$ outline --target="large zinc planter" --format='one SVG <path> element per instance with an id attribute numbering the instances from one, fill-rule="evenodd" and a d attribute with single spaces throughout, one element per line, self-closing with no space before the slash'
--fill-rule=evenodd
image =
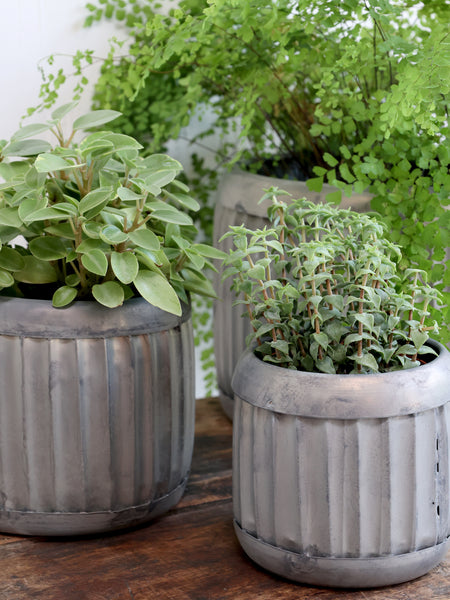
<path id="1" fill-rule="evenodd" d="M 281 179 L 249 173 L 237 168 L 223 177 L 218 193 L 214 217 L 214 245 L 228 253 L 233 244 L 230 237 L 219 244 L 219 240 L 228 230 L 230 225 L 239 225 L 244 224 L 253 230 L 268 224 L 267 217 L 267 206 L 269 201 L 258 204 L 266 189 L 274 186 L 287 191 L 297 198 L 305 197 L 314 202 L 324 202 L 326 194 L 336 189 L 325 184 L 321 193 L 313 192 L 308 189 L 305 182 L 294 180 Z M 219 395 L 222 406 L 227 415 L 232 419 L 233 409 L 233 392 L 231 384 L 232 376 L 240 355 L 245 349 L 245 339 L 252 329 L 249 320 L 240 318 L 243 312 L 242 306 L 233 307 L 236 297 L 230 290 L 230 281 L 221 282 L 222 269 L 219 264 L 219 270 L 214 279 L 214 287 L 219 300 L 214 303 L 214 345 Z M 370 210 L 370 194 L 354 194 L 351 199 L 343 197 L 342 208 L 350 207 L 359 212 L 366 212 Z"/>
<path id="2" fill-rule="evenodd" d="M 127 301 L 121 308 L 108 309 L 94 302 L 77 302 L 65 309 L 54 309 L 48 301 L 10 298 L 0 298 L 0 378 L 2 382 L 0 397 L 0 532 L 36 535 L 75 535 L 113 530 L 143 523 L 161 514 L 178 502 L 183 493 L 190 468 L 194 433 L 194 376 L 192 327 L 189 307 L 185 307 L 181 318 L 159 310 L 140 298 Z"/>
<path id="3" fill-rule="evenodd" d="M 343 587 L 368 587 L 395 584 L 421 576 L 440 562 L 448 548 L 450 532 L 449 458 L 450 408 L 450 353 L 440 344 L 430 342 L 439 352 L 439 357 L 421 367 L 384 374 L 358 375 L 331 375 L 292 371 L 264 363 L 248 350 L 239 361 L 233 381 L 235 396 L 233 463 L 233 492 L 235 531 L 246 553 L 261 566 L 285 577 L 308 584 Z"/>

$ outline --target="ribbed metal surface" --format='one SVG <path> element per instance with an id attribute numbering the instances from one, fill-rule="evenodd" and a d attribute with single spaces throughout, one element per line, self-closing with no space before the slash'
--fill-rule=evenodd
<path id="1" fill-rule="evenodd" d="M 310 374 L 291 372 L 288 376 L 297 376 L 297 407 L 293 415 L 276 411 L 283 403 L 283 368 L 269 368 L 265 379 L 260 372 L 253 372 L 251 361 L 241 358 L 234 377 L 235 399 L 233 450 L 233 502 L 237 534 L 246 551 L 260 564 L 281 574 L 304 582 L 351 586 L 386 585 L 418 576 L 436 565 L 444 553 L 450 534 L 450 369 L 450 355 L 440 345 L 441 355 L 429 365 L 410 370 L 410 376 L 417 381 L 416 397 L 417 413 L 403 412 L 406 400 L 393 384 L 391 399 L 392 411 L 398 408 L 398 416 L 348 418 L 358 409 L 356 399 L 350 398 L 336 409 L 334 418 L 301 416 L 302 402 L 306 407 L 305 414 L 311 411 L 308 400 L 312 391 Z M 344 398 L 338 376 L 319 376 L 325 407 L 330 397 Z M 440 390 L 442 381 L 434 374 L 441 370 L 448 376 L 440 402 L 429 401 Z M 369 377 L 365 384 L 367 395 L 373 399 L 377 378 L 362 375 L 360 381 Z M 250 382 L 253 377 L 258 380 L 255 393 L 266 397 L 244 399 L 250 392 Z M 388 563 L 380 565 L 381 557 L 400 557 L 399 563 L 393 571 Z M 344 559 L 335 573 L 331 567 L 330 558 Z M 359 411 L 367 414 L 366 398 L 362 398 Z M 372 558 L 377 561 L 377 576 L 373 574 Z M 348 577 L 340 580 L 338 570 L 342 568 Z M 253 362 L 264 364 L 251 354 Z M 421 555 L 430 563 L 421 563 Z"/>
<path id="2" fill-rule="evenodd" d="M 273 413 L 238 400 L 239 406 L 235 412 L 236 423 L 234 476 L 235 480 L 234 508 L 235 518 L 244 530 L 272 545 L 313 556 L 365 557 L 413 552 L 444 542 L 449 535 L 449 486 L 448 435 L 450 428 L 449 405 L 417 415 L 384 419 L 368 419 L 357 421 L 306 419 Z"/>
<path id="3" fill-rule="evenodd" d="M 15 531 L 11 518 L 30 521 L 33 513 L 41 514 L 40 522 L 45 530 L 42 514 L 75 514 L 71 533 L 86 532 L 82 519 L 76 513 L 103 513 L 101 529 L 115 528 L 114 514 L 143 507 L 139 520 L 149 520 L 154 504 L 184 484 L 190 468 L 194 433 L 194 376 L 192 323 L 187 314 L 173 327 L 139 335 L 119 335 L 102 338 L 52 339 L 21 336 L 0 335 L 0 376 L 3 383 L 0 395 L 0 530 Z M 58 534 L 58 523 L 50 526 L 48 533 Z M 19 533 L 28 533 L 26 524 L 19 526 Z M 120 521 L 120 527 L 127 526 L 126 518 Z M 139 310 L 148 310 L 145 302 Z"/>
<path id="4" fill-rule="evenodd" d="M 267 177 L 253 174 L 236 169 L 236 170 L 224 176 L 218 194 L 214 218 L 214 244 L 228 253 L 232 245 L 230 237 L 219 244 L 218 240 L 227 232 L 230 225 L 239 225 L 243 224 L 252 229 L 260 228 L 268 224 L 266 213 L 268 201 L 258 204 L 266 189 L 275 186 L 290 193 L 296 197 L 304 197 L 316 203 L 324 202 L 326 194 L 334 189 L 326 185 L 321 193 L 311 192 L 304 182 Z M 223 406 L 227 413 L 231 418 L 233 393 L 231 379 L 239 357 L 245 348 L 245 339 L 251 331 L 249 319 L 240 317 L 245 309 L 242 305 L 235 307 L 231 306 L 237 297 L 230 290 L 231 280 L 221 281 L 222 271 L 219 265 L 219 272 L 215 275 L 214 286 L 219 299 L 214 305 L 214 333 L 217 380 Z M 350 199 L 344 198 L 342 204 L 344 208 L 351 207 L 361 212 L 371 209 L 369 195 L 355 195 Z"/>

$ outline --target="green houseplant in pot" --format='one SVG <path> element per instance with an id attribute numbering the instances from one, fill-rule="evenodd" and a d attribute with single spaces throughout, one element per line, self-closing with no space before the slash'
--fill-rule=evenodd
<path id="1" fill-rule="evenodd" d="M 289 184 L 293 195 L 337 202 L 348 195 L 347 202 L 356 210 L 376 209 L 389 226 L 392 238 L 404 248 L 402 269 L 411 265 L 427 271 L 432 282 L 443 290 L 449 284 L 446 251 L 449 245 L 448 199 L 450 191 L 447 106 L 449 90 L 448 67 L 448 3 L 428 2 L 424 6 L 404 0 L 395 4 L 377 0 L 366 2 L 255 0 L 250 2 L 182 0 L 169 14 L 160 14 L 157 2 L 149 0 L 138 5 L 120 0 L 89 4 L 90 21 L 112 17 L 125 24 L 131 40 L 129 51 L 114 43 L 96 87 L 95 102 L 103 107 L 121 109 L 126 116 L 119 126 L 138 131 L 152 148 L 177 137 L 193 117 L 209 110 L 205 127 L 194 140 L 208 145 L 211 132 L 220 135 L 218 163 L 239 164 L 240 168 L 225 175 L 217 199 L 214 240 L 216 244 L 228 225 L 246 222 L 251 227 L 260 226 L 266 209 L 256 204 L 265 187 L 288 185 L 269 181 L 272 176 L 293 179 Z M 228 291 L 217 282 L 218 295 L 228 301 L 217 304 L 214 322 L 218 361 L 218 383 L 224 398 L 231 398 L 231 376 L 247 332 L 243 324 L 235 330 L 236 314 L 231 311 Z M 441 321 L 441 340 L 448 341 L 448 299 L 444 310 L 434 316 Z M 233 135 L 239 144 L 228 143 Z M 201 222 L 208 223 L 209 210 Z M 229 348 L 222 342 L 229 338 Z"/>
<path id="2" fill-rule="evenodd" d="M 1 478 L 0 530 L 12 533 L 62 535 L 106 531 L 145 522 L 167 510 L 182 496 L 190 466 L 194 428 L 194 375 L 193 340 L 189 293 L 214 294 L 203 271 L 218 252 L 195 241 L 196 230 L 188 213 L 199 206 L 177 178 L 182 165 L 166 155 L 140 156 L 141 145 L 130 136 L 97 130 L 76 140 L 84 129 L 102 126 L 118 115 L 113 110 L 93 111 L 72 121 L 66 136 L 62 122 L 74 107 L 72 103 L 55 109 L 49 122 L 22 127 L 0 150 L 0 285 L 0 349 L 4 386 L 0 401 L 1 439 Z M 45 131 L 55 136 L 56 144 L 33 137 Z"/>
<path id="3" fill-rule="evenodd" d="M 397 268 L 402 256 L 398 246 L 387 240 L 383 225 L 367 215 L 299 200 L 284 203 L 276 189 L 268 191 L 270 227 L 257 230 L 235 225 L 228 234 L 235 244 L 226 262 L 225 277 L 230 277 L 252 327 L 248 350 L 240 357 L 233 379 L 235 398 L 233 456 L 233 495 L 235 530 L 245 551 L 259 564 L 288 578 L 311 584 L 347 587 L 367 587 L 393 584 L 420 576 L 438 563 L 448 549 L 450 499 L 448 483 L 449 463 L 449 399 L 450 355 L 443 345 L 428 338 L 437 325 L 429 321 L 429 306 L 438 293 L 423 282 L 424 273 L 414 268 L 403 273 Z"/>

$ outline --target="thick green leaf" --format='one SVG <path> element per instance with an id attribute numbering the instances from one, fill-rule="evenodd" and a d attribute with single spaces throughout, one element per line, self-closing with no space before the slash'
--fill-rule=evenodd
<path id="1" fill-rule="evenodd" d="M 142 195 L 140 195 L 136 193 L 130 189 L 125 187 L 119 187 L 117 190 L 117 194 L 120 199 L 125 202 L 130 201 L 134 201 L 142 199 Z"/>
<path id="2" fill-rule="evenodd" d="M 97 238 L 86 238 L 77 246 L 76 251 L 82 254 L 90 252 L 95 249 L 101 250 L 105 252 L 109 251 L 109 245 L 105 244 L 101 239 Z"/>
<path id="3" fill-rule="evenodd" d="M 0 208 L 0 224 L 8 227 L 19 228 L 22 226 L 22 222 L 19 216 L 17 207 L 12 208 L 10 207 Z"/>
<path id="4" fill-rule="evenodd" d="M 74 130 L 91 128 L 99 126 L 107 123 L 119 117 L 121 114 L 120 112 L 112 110 L 97 110 L 95 111 L 91 111 L 81 116 L 74 121 L 73 126 Z"/>
<path id="5" fill-rule="evenodd" d="M 110 308 L 114 308 L 123 304 L 124 298 L 124 290 L 117 282 L 111 281 L 100 284 L 93 285 L 92 292 L 95 299 L 101 304 Z"/>
<path id="6" fill-rule="evenodd" d="M 150 230 L 145 228 L 141 228 L 134 231 L 129 234 L 130 239 L 137 247 L 146 249 L 152 251 L 158 251 L 160 248 L 160 243 L 158 237 Z"/>
<path id="7" fill-rule="evenodd" d="M 39 134 L 50 129 L 50 124 L 28 124 L 30 125 L 23 126 L 12 135 L 11 140 L 17 141 L 25 139 Z"/>
<path id="8" fill-rule="evenodd" d="M 165 192 L 169 198 L 174 200 L 179 203 L 182 207 L 196 212 L 200 209 L 200 204 L 194 198 L 187 194 L 178 192 L 170 192 L 166 190 Z"/>
<path id="9" fill-rule="evenodd" d="M 12 286 L 14 283 L 14 277 L 9 272 L 2 269 L 0 269 L 0 288 L 4 288 Z"/>
<path id="10" fill-rule="evenodd" d="M 98 207 L 104 203 L 112 198 L 112 188 L 108 187 L 103 188 L 99 188 L 92 191 L 87 194 L 80 200 L 79 207 L 79 211 L 81 215 L 83 215 L 90 210 Z"/>
<path id="11" fill-rule="evenodd" d="M 38 210 L 27 215 L 26 222 L 31 223 L 39 221 L 50 220 L 61 220 L 66 218 L 63 212 L 56 209 L 52 207 L 46 207 Z"/>
<path id="12" fill-rule="evenodd" d="M 35 162 L 35 166 L 36 170 L 40 173 L 47 173 L 57 171 L 70 169 L 75 166 L 71 163 L 70 163 L 60 156 L 54 154 L 48 153 L 43 153 L 38 156 Z"/>
<path id="13" fill-rule="evenodd" d="M 35 238 L 29 242 L 29 249 L 34 256 L 42 260 L 50 261 L 64 258 L 67 254 L 67 249 L 66 245 L 59 237 L 41 236 L 42 237 Z"/>
<path id="14" fill-rule="evenodd" d="M 113 252 L 111 255 L 111 265 L 114 273 L 118 280 L 125 284 L 129 284 L 133 282 L 138 274 L 139 266 L 138 260 L 134 254 L 130 252 Z"/>
<path id="15" fill-rule="evenodd" d="M 31 255 L 28 255 L 23 257 L 25 264 L 23 269 L 14 273 L 15 279 L 20 282 L 35 284 L 43 284 L 52 283 L 58 280 L 57 272 L 49 262 L 43 261 Z"/>
<path id="16" fill-rule="evenodd" d="M 24 268 L 25 264 L 23 256 L 16 250 L 7 246 L 3 246 L 0 251 L 0 268 L 5 269 L 8 271 L 19 271 Z"/>
<path id="17" fill-rule="evenodd" d="M 52 147 L 50 143 L 44 140 L 29 139 L 31 140 L 22 140 L 11 143 L 2 150 L 2 154 L 5 156 L 25 156 L 33 156 L 51 150 Z"/>
<path id="18" fill-rule="evenodd" d="M 155 209 L 152 213 L 152 218 L 168 223 L 176 224 L 181 225 L 192 225 L 193 222 L 190 216 L 175 209 L 166 208 L 166 209 L 160 208 L 162 209 Z"/>
<path id="19" fill-rule="evenodd" d="M 162 276 L 152 271 L 146 270 L 140 270 L 134 281 L 134 284 L 140 295 L 152 305 L 177 316 L 181 316 L 182 310 L 178 296 L 168 281 Z"/>
<path id="20" fill-rule="evenodd" d="M 67 103 L 55 109 L 51 114 L 52 119 L 56 121 L 59 121 L 78 105 L 78 102 L 74 101 L 73 102 Z"/>
<path id="21" fill-rule="evenodd" d="M 214 247 L 207 245 L 208 244 L 197 243 L 192 246 L 192 250 L 196 251 L 202 256 L 213 259 L 223 259 L 228 255 L 224 252 Z"/>
<path id="22" fill-rule="evenodd" d="M 59 308 L 66 306 L 72 302 L 76 298 L 77 294 L 77 290 L 73 287 L 66 286 L 62 286 L 56 290 L 54 294 L 52 299 L 52 303 L 54 307 Z"/>
<path id="23" fill-rule="evenodd" d="M 28 216 L 29 215 L 47 206 L 47 199 L 43 196 L 39 196 L 32 198 L 24 198 L 19 205 L 19 216 L 22 221 L 26 221 Z"/>
<path id="24" fill-rule="evenodd" d="M 100 232 L 103 227 L 102 223 L 92 222 L 86 222 L 82 224 L 82 228 L 84 232 L 89 238 L 98 239 L 100 236 Z"/>
<path id="25" fill-rule="evenodd" d="M 43 230 L 50 235 L 68 239 L 69 240 L 75 240 L 75 235 L 71 226 L 70 223 L 58 223 L 60 224 L 50 225 Z"/>
<path id="26" fill-rule="evenodd" d="M 81 262 L 85 268 L 92 273 L 102 276 L 105 276 L 108 268 L 108 261 L 106 255 L 100 249 L 95 249 L 81 256 Z"/>
<path id="27" fill-rule="evenodd" d="M 100 238 L 105 242 L 109 244 L 113 244 L 114 245 L 122 243 L 128 240 L 128 234 L 125 233 L 115 225 L 105 225 L 100 232 Z"/>

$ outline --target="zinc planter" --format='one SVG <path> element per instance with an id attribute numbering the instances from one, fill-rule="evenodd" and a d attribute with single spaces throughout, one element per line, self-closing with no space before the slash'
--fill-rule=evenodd
<path id="1" fill-rule="evenodd" d="M 295 581 L 316 585 L 360 588 L 397 584 L 423 575 L 439 563 L 449 548 L 450 524 L 449 482 L 450 386 L 450 354 L 441 344 L 429 342 L 440 353 L 437 358 L 420 367 L 384 374 L 362 375 L 332 375 L 292 371 L 264 363 L 250 351 L 244 353 L 237 366 L 233 381 L 235 397 L 233 456 L 233 495 L 235 531 L 245 552 L 262 567 Z"/>
<path id="2" fill-rule="evenodd" d="M 269 201 L 258 204 L 266 189 L 274 186 L 287 191 L 297 198 L 305 197 L 317 203 L 325 201 L 326 194 L 336 189 L 325 184 L 321 193 L 313 192 L 308 189 L 305 182 L 294 180 L 282 179 L 254 174 L 239 169 L 235 169 L 223 177 L 218 193 L 214 217 L 214 245 L 227 253 L 233 245 L 230 237 L 219 244 L 218 240 L 228 231 L 229 225 L 244 225 L 254 230 L 268 224 L 266 213 Z M 214 279 L 214 287 L 219 300 L 214 303 L 214 323 L 215 357 L 220 401 L 226 414 L 231 420 L 233 413 L 233 392 L 231 384 L 232 376 L 240 355 L 245 349 L 245 339 L 251 330 L 249 320 L 241 318 L 243 311 L 242 306 L 233 307 L 236 297 L 230 290 L 230 281 L 221 282 L 222 269 L 220 265 Z M 359 212 L 366 212 L 370 210 L 370 194 L 354 194 L 351 199 L 344 197 L 341 204 L 342 208 L 350 207 Z"/>
<path id="3" fill-rule="evenodd" d="M 194 355 L 190 308 L 185 306 L 180 318 L 153 307 L 141 298 L 128 300 L 121 308 L 108 309 L 94 302 L 77 302 L 65 309 L 54 309 L 48 301 L 2 297 L 0 301 L 0 376 L 2 383 L 0 398 L 0 532 L 30 535 L 77 535 L 110 531 L 144 523 L 162 514 L 179 501 L 183 493 L 190 468 L 194 434 Z"/>

